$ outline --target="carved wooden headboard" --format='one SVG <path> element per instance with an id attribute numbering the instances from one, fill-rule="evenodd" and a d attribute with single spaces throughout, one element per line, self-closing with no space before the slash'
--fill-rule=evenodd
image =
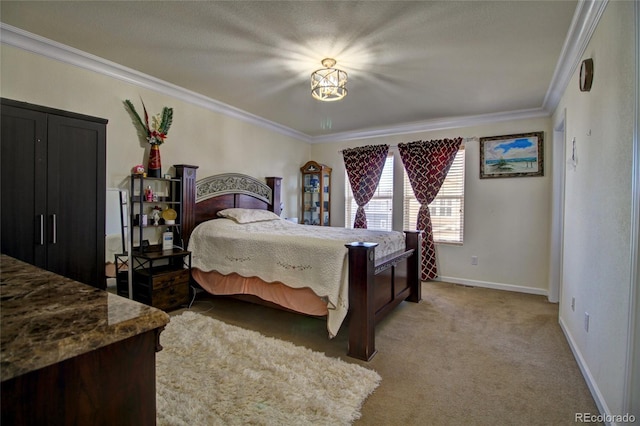
<path id="1" fill-rule="evenodd" d="M 200 223 L 217 217 L 218 211 L 228 208 L 242 208 L 263 209 L 271 211 L 279 215 L 281 211 L 281 177 L 265 177 L 266 183 L 250 176 L 238 173 L 229 173 L 210 176 L 196 181 L 195 176 L 196 166 L 175 165 L 177 175 L 183 179 L 183 206 L 182 231 L 185 247 L 188 246 L 188 240 L 193 229 Z"/>

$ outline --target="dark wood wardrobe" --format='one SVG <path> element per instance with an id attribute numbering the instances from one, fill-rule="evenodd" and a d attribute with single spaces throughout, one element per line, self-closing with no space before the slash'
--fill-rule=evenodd
<path id="1" fill-rule="evenodd" d="M 1 251 L 8 255 L 86 284 L 105 289 L 105 213 L 106 183 L 106 126 L 108 120 L 2 98 L 0 102 L 1 118 L 0 124 L 1 132 Z"/>

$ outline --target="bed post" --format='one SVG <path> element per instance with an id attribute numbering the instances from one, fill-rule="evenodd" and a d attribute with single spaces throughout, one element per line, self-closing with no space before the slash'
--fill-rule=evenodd
<path id="1" fill-rule="evenodd" d="M 181 165 L 174 165 L 176 172 L 176 178 L 182 178 L 180 190 L 182 195 L 182 203 L 180 211 L 181 216 L 178 217 L 178 223 L 182 225 L 181 230 L 184 247 L 182 248 L 187 249 L 190 235 L 195 225 L 195 208 L 196 186 L 196 171 L 198 166 L 179 164 Z"/>
<path id="2" fill-rule="evenodd" d="M 282 177 L 266 177 L 266 182 L 268 186 L 272 189 L 272 205 L 268 208 L 279 216 L 281 213 L 281 185 Z"/>
<path id="3" fill-rule="evenodd" d="M 348 249 L 349 273 L 349 307 L 350 313 L 349 326 L 349 339 L 348 356 L 368 361 L 376 354 L 375 343 L 375 313 L 373 309 L 374 298 L 375 264 L 375 248 L 378 243 L 354 242 L 345 245 Z"/>
<path id="4" fill-rule="evenodd" d="M 410 293 L 406 300 L 412 302 L 418 303 L 421 299 L 421 282 L 420 278 L 421 260 L 421 249 L 422 231 L 405 231 L 405 238 L 406 250 L 414 249 L 414 253 L 407 260 L 407 284 L 410 289 Z"/>

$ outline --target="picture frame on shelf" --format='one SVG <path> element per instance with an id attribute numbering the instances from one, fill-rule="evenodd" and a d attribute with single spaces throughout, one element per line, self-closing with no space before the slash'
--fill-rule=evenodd
<path id="1" fill-rule="evenodd" d="M 480 138 L 480 179 L 493 178 L 544 176 L 544 132 L 533 132 Z"/>

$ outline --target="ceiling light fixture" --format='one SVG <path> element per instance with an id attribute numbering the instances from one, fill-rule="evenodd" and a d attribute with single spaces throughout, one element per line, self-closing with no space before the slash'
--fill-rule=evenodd
<path id="1" fill-rule="evenodd" d="M 312 97 L 318 100 L 328 102 L 342 100 L 347 94 L 346 84 L 347 82 L 347 73 L 337 68 L 332 68 L 336 63 L 335 59 L 329 58 L 324 58 L 321 63 L 325 68 L 319 69 L 311 74 L 311 91 Z"/>

